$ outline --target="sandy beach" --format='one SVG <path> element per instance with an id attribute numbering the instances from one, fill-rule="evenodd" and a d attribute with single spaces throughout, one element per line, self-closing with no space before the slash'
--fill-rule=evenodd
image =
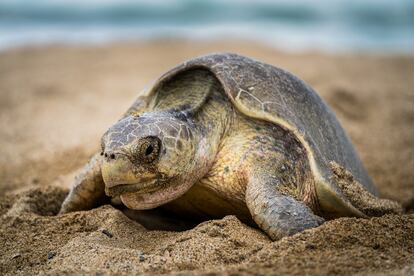
<path id="1" fill-rule="evenodd" d="M 317 52 L 300 53 L 286 53 L 250 42 L 228 41 L 202 43 L 198 42 L 161 40 L 147 43 L 126 43 L 91 47 L 59 46 L 13 49 L 0 52 L 0 244 L 0 275 L 47 273 L 53 274 L 70 273 L 101 274 L 160 273 L 269 273 L 310 274 L 413 275 L 414 269 L 414 57 L 401 55 L 329 54 Z M 106 205 L 93 210 L 56 216 L 60 206 L 78 169 L 98 150 L 100 137 L 122 114 L 134 100 L 137 93 L 167 70 L 192 57 L 217 51 L 236 52 L 288 70 L 309 83 L 332 108 L 353 142 L 364 164 L 383 197 L 396 200 L 404 206 L 405 214 L 366 219 L 345 218 L 329 221 L 320 227 L 273 242 L 261 231 L 243 224 L 234 216 L 204 222 L 192 229 L 183 232 L 149 231 L 114 207 Z"/>

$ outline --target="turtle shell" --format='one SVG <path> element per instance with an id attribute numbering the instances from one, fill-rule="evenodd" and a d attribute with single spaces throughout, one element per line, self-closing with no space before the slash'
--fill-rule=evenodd
<path id="1" fill-rule="evenodd" d="M 285 70 L 240 55 L 225 53 L 217 53 L 196 58 L 183 63 L 164 74 L 155 84 L 149 92 L 149 96 L 153 95 L 161 85 L 183 72 L 196 69 L 205 69 L 213 73 L 220 82 L 225 92 L 231 101 L 239 111 L 250 117 L 272 122 L 293 133 L 302 144 L 306 150 L 314 181 L 319 202 L 322 208 L 341 215 L 360 216 L 365 216 L 352 205 L 342 192 L 336 182 L 332 164 L 336 163 L 352 174 L 353 178 L 361 184 L 373 195 L 377 195 L 377 191 L 365 169 L 351 142 L 332 111 L 311 87 L 301 80 Z"/>

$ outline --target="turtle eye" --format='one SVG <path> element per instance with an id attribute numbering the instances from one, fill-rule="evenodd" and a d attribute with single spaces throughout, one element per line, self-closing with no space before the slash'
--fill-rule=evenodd
<path id="1" fill-rule="evenodd" d="M 152 145 L 148 145 L 148 147 L 146 149 L 145 154 L 146 156 L 150 156 L 153 152 L 154 151 L 154 147 Z"/>
<path id="2" fill-rule="evenodd" d="M 157 137 L 156 137 L 151 136 L 140 139 L 138 144 L 136 148 L 136 152 L 134 153 L 139 161 L 147 163 L 150 163 L 154 161 L 158 158 L 161 142 Z"/>

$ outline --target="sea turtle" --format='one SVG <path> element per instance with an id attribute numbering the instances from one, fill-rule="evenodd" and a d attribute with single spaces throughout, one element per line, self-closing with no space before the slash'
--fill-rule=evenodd
<path id="1" fill-rule="evenodd" d="M 377 198 L 377 191 L 362 164 L 349 139 L 333 113 L 319 96 L 305 83 L 286 71 L 240 55 L 225 53 L 207 55 L 190 60 L 174 68 L 162 76 L 149 90 L 145 91 L 119 121 L 114 124 L 102 137 L 102 151 L 94 156 L 76 179 L 75 184 L 61 207 L 61 213 L 93 208 L 106 197 L 120 197 L 123 204 L 132 209 L 141 210 L 151 209 L 162 205 L 170 211 L 195 217 L 216 218 L 231 214 L 250 224 L 255 224 L 265 231 L 273 240 L 318 226 L 328 219 L 344 216 L 364 217 L 399 211 L 399 205 L 391 201 Z"/>

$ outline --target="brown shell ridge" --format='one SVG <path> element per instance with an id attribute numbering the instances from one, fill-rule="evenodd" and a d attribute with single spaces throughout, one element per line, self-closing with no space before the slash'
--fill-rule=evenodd
<path id="1" fill-rule="evenodd" d="M 377 192 L 363 166 L 349 139 L 331 110 L 316 93 L 305 83 L 288 72 L 270 65 L 235 54 L 227 53 L 217 53 L 196 58 L 183 63 L 164 74 L 151 90 L 149 96 L 153 95 L 159 86 L 170 79 L 176 74 L 185 70 L 203 68 L 212 72 L 221 83 L 228 96 L 239 111 L 250 117 L 275 123 L 292 132 L 303 145 L 307 152 L 310 166 L 315 178 L 316 187 L 320 187 L 318 195 L 329 199 L 333 196 L 339 197 L 343 200 L 334 204 L 345 205 L 339 208 L 349 211 L 356 216 L 365 216 L 352 205 L 333 182 L 333 173 L 329 165 L 331 161 L 335 162 L 349 170 L 360 183 L 370 192 L 376 196 Z"/>

